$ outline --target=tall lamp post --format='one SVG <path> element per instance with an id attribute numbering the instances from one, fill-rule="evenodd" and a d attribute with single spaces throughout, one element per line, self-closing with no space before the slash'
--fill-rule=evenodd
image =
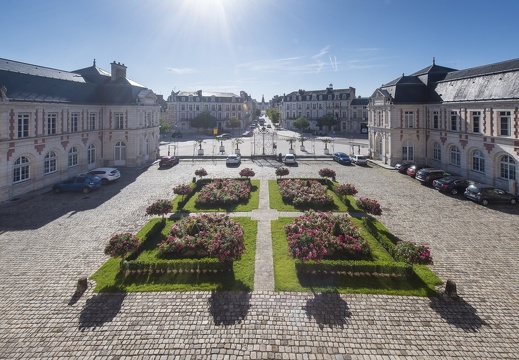
<path id="1" fill-rule="evenodd" d="M 262 135 L 262 148 L 263 157 L 265 154 L 265 134 L 269 133 L 269 130 L 264 126 L 260 128 L 259 131 Z"/>

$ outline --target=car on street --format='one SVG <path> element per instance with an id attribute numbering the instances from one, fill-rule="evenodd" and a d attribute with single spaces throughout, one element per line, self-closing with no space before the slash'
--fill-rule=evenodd
<path id="1" fill-rule="evenodd" d="M 333 155 L 333 160 L 339 163 L 340 164 L 347 165 L 351 165 L 351 160 L 349 156 L 346 153 L 342 152 L 335 152 Z"/>
<path id="2" fill-rule="evenodd" d="M 367 165 L 367 159 L 366 157 L 362 155 L 355 154 L 350 156 L 351 162 L 355 164 L 356 165 Z"/>
<path id="3" fill-rule="evenodd" d="M 182 138 L 183 136 L 183 134 L 179 131 L 174 131 L 173 133 L 172 131 L 171 137 L 174 138 Z"/>
<path id="4" fill-rule="evenodd" d="M 233 136 L 229 133 L 223 133 L 216 136 L 217 141 L 218 140 L 225 140 L 233 138 L 231 137 Z"/>
<path id="5" fill-rule="evenodd" d="M 282 162 L 285 164 L 296 164 L 296 158 L 294 154 L 285 154 L 282 159 Z"/>
<path id="6" fill-rule="evenodd" d="M 424 168 L 419 170 L 418 170 L 415 176 L 416 179 L 420 181 L 423 185 L 432 185 L 432 182 L 437 179 L 440 179 L 445 177 L 450 176 L 450 174 L 441 169 L 431 168 Z"/>
<path id="7" fill-rule="evenodd" d="M 119 170 L 116 168 L 97 168 L 87 172 L 87 175 L 92 176 L 96 176 L 100 178 L 102 183 L 106 185 L 106 184 L 110 183 L 119 179 L 121 175 Z"/>
<path id="8" fill-rule="evenodd" d="M 86 194 L 94 190 L 99 188 L 101 185 L 101 180 L 98 176 L 93 176 L 82 174 L 73 177 L 61 182 L 54 184 L 52 188 L 52 192 L 59 193 L 67 191 L 80 191 Z"/>
<path id="9" fill-rule="evenodd" d="M 241 162 L 241 156 L 238 154 L 231 154 L 227 156 L 226 161 L 226 165 L 239 165 Z"/>
<path id="10" fill-rule="evenodd" d="M 448 193 L 452 195 L 463 194 L 468 186 L 474 183 L 474 181 L 464 178 L 460 176 L 449 176 L 444 178 L 433 180 L 432 186 L 439 191 L 444 193 Z"/>
<path id="11" fill-rule="evenodd" d="M 468 186 L 463 194 L 466 198 L 479 203 L 485 206 L 491 203 L 508 203 L 513 205 L 517 204 L 518 199 L 517 196 L 504 190 L 495 187 L 491 185 L 478 183 L 475 183 Z"/>
<path id="12" fill-rule="evenodd" d="M 159 168 L 164 167 L 171 167 L 179 163 L 179 158 L 175 156 L 162 156 L 159 162 Z"/>
<path id="13" fill-rule="evenodd" d="M 325 132 L 320 130 L 319 131 L 315 131 L 313 134 L 313 135 L 318 136 L 325 136 L 329 135 Z"/>
<path id="14" fill-rule="evenodd" d="M 413 164 L 413 165 L 409 167 L 406 171 L 406 174 L 414 178 L 415 178 L 416 174 L 418 171 L 419 170 L 427 167 L 429 166 L 422 164 L 418 164 L 420 165 Z"/>
<path id="15" fill-rule="evenodd" d="M 398 163 L 395 165 L 395 169 L 400 173 L 402 174 L 406 174 L 408 168 L 415 164 L 412 163 L 411 162 L 407 163 Z"/>
<path id="16" fill-rule="evenodd" d="M 252 137 L 254 133 L 253 132 L 251 129 L 250 131 L 246 131 L 241 135 L 244 137 Z"/>

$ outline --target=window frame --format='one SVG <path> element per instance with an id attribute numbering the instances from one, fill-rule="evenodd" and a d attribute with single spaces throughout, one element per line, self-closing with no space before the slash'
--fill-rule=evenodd
<path id="1" fill-rule="evenodd" d="M 441 146 L 438 142 L 434 142 L 433 145 L 433 159 L 437 161 L 441 161 Z"/>
<path id="2" fill-rule="evenodd" d="M 516 172 L 517 170 L 516 163 L 512 156 L 508 155 L 502 155 L 499 161 L 500 167 L 500 178 L 505 179 L 512 180 L 516 180 Z"/>
<path id="3" fill-rule="evenodd" d="M 415 116 L 414 111 L 404 111 L 404 127 L 407 128 L 415 128 Z"/>
<path id="4" fill-rule="evenodd" d="M 458 113 L 455 111 L 451 111 L 450 114 L 450 131 L 458 131 Z"/>
<path id="5" fill-rule="evenodd" d="M 28 138 L 30 135 L 30 130 L 29 132 L 30 126 L 31 114 L 29 113 L 20 113 L 18 114 L 17 127 L 17 138 Z"/>
<path id="6" fill-rule="evenodd" d="M 472 164 L 471 169 L 474 171 L 484 173 L 485 171 L 485 159 L 484 154 L 483 152 L 479 150 L 475 150 L 472 154 Z"/>
<path id="7" fill-rule="evenodd" d="M 454 145 L 450 147 L 449 154 L 449 160 L 451 165 L 460 167 L 461 165 L 461 154 L 459 148 L 456 146 Z"/>
<path id="8" fill-rule="evenodd" d="M 29 159 L 25 156 L 21 156 L 15 160 L 13 168 L 13 183 L 18 183 L 29 180 L 30 178 L 30 163 Z"/>
<path id="9" fill-rule="evenodd" d="M 499 114 L 499 136 L 510 136 L 511 134 L 511 129 L 510 131 L 511 123 L 511 112 L 509 111 L 500 111 Z M 503 126 L 503 121 L 505 120 L 506 122 L 506 126 Z"/>
<path id="10" fill-rule="evenodd" d="M 481 133 L 481 112 L 479 111 L 473 111 L 472 113 L 471 111 L 472 128 L 472 132 L 475 133 Z"/>
<path id="11" fill-rule="evenodd" d="M 57 156 L 55 152 L 51 150 L 46 154 L 44 158 L 43 171 L 44 175 L 45 175 L 57 172 Z"/>
<path id="12" fill-rule="evenodd" d="M 77 147 L 74 146 L 70 148 L 67 155 L 67 161 L 68 167 L 73 167 L 78 165 L 79 164 L 78 159 L 78 155 L 79 153 Z"/>

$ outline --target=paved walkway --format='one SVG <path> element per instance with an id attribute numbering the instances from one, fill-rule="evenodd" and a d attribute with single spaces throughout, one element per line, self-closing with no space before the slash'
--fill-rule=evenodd
<path id="1" fill-rule="evenodd" d="M 271 247 L 265 225 L 276 216 L 275 210 L 264 211 L 269 203 L 266 194 L 267 179 L 274 179 L 275 162 L 245 159 L 241 167 L 251 167 L 260 181 L 261 209 L 249 215 L 260 220 L 255 290 L 251 293 L 222 292 L 93 294 L 92 283 L 80 299 L 73 297 L 78 276 L 93 274 L 106 260 L 103 249 L 111 234 L 123 231 L 137 232 L 146 222 L 145 207 L 156 199 L 174 196 L 172 186 L 190 181 L 196 169 L 203 166 L 211 176 L 236 176 L 239 170 L 211 160 L 193 162 L 183 161 L 173 169 L 123 169 L 120 181 L 91 194 L 54 194 L 43 191 L 0 205 L 0 359 L 401 359 L 519 359 L 519 278 L 518 207 L 503 206 L 485 207 L 439 193 L 395 172 L 378 167 L 344 167 L 331 162 L 303 160 L 291 170 L 291 177 L 317 176 L 317 171 L 325 165 L 338 171 L 337 181 L 356 184 L 360 196 L 376 197 L 383 206 L 381 220 L 396 236 L 430 245 L 435 262 L 431 268 L 444 280 L 452 277 L 457 283 L 461 300 L 380 295 L 281 293 L 273 292 Z"/>

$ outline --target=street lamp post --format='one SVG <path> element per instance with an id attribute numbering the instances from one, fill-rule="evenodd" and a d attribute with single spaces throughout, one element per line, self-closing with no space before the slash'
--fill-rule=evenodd
<path id="1" fill-rule="evenodd" d="M 262 148 L 263 157 L 265 154 L 265 133 L 266 135 L 269 131 L 264 125 L 263 127 L 259 129 L 259 131 L 262 135 Z"/>

